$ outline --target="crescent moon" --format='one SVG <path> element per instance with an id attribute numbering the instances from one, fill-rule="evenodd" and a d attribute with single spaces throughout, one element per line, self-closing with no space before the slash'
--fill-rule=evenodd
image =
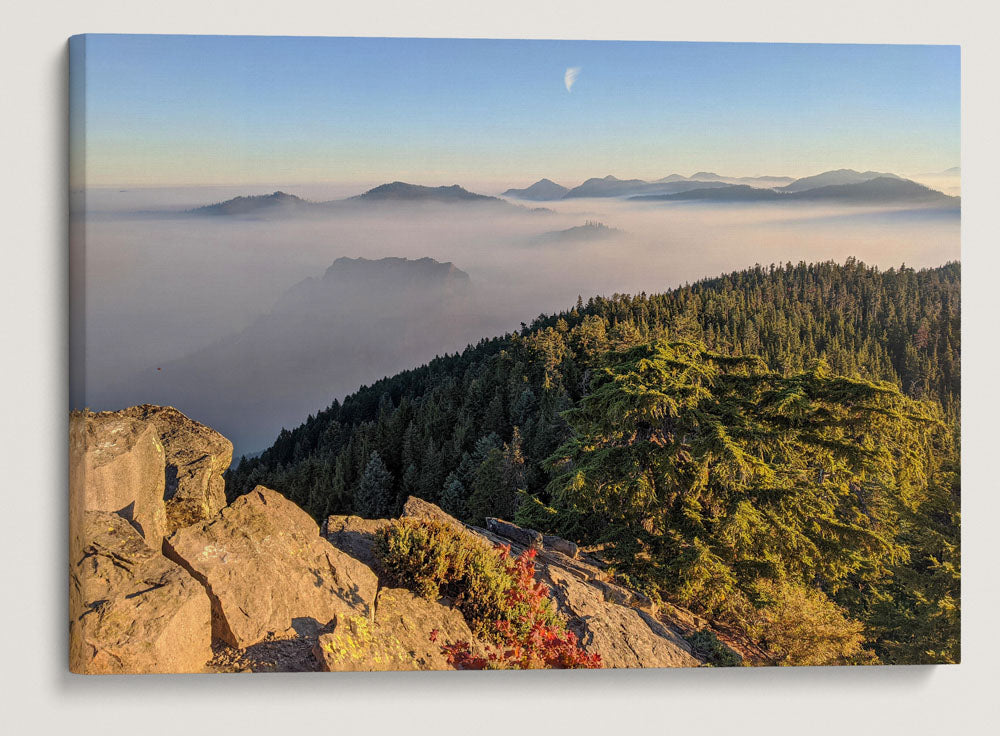
<path id="1" fill-rule="evenodd" d="M 567 92 L 571 92 L 574 84 L 581 70 L 581 67 L 568 67 L 565 72 L 564 81 Z"/>

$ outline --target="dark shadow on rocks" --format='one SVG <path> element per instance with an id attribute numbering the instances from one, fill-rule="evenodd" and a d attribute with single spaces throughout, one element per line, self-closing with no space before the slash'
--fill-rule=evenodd
<path id="1" fill-rule="evenodd" d="M 309 617 L 298 617 L 292 619 L 291 626 L 298 636 L 316 638 L 324 627 L 315 618 Z"/>
<path id="2" fill-rule="evenodd" d="M 134 517 L 135 502 L 134 501 L 126 506 L 113 512 L 124 519 L 145 539 L 145 533 L 142 526 Z"/>
<path id="3" fill-rule="evenodd" d="M 171 500 L 177 493 L 179 486 L 179 477 L 177 465 L 168 463 L 165 467 L 165 483 L 164 500 Z"/>

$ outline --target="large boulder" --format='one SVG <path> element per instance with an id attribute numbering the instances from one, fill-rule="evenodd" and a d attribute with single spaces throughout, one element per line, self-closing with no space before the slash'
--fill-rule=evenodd
<path id="1" fill-rule="evenodd" d="M 375 623 L 362 615 L 337 614 L 330 626 L 330 631 L 319 636 L 312 652 L 322 671 L 337 672 L 366 672 L 392 670 L 417 670 L 416 662 L 408 653 L 402 643 L 380 631 Z"/>
<path id="2" fill-rule="evenodd" d="M 374 623 L 357 616 L 338 616 L 331 632 L 320 635 L 313 653 L 324 671 L 433 670 L 455 669 L 441 652 L 442 645 L 462 641 L 471 642 L 474 652 L 482 655 L 482 645 L 475 640 L 461 613 L 443 603 L 423 599 L 404 589 L 383 588 L 378 595 Z"/>
<path id="3" fill-rule="evenodd" d="M 375 620 L 381 630 L 400 641 L 420 670 L 436 670 L 453 669 L 441 652 L 441 645 L 465 641 L 472 643 L 474 652 L 481 653 L 483 648 L 475 638 L 461 612 L 443 602 L 424 599 L 405 589 L 393 588 L 383 588 L 378 595 Z M 435 632 L 435 641 L 431 640 L 431 632 Z"/>
<path id="4" fill-rule="evenodd" d="M 168 533 L 186 526 L 211 519 L 226 505 L 224 474 L 232 462 L 233 444 L 218 432 L 189 418 L 175 408 L 146 404 L 125 409 L 119 414 L 152 423 L 164 448 L 165 478 L 164 495 Z"/>
<path id="5" fill-rule="evenodd" d="M 692 655 L 690 646 L 678 635 L 647 613 L 606 599 L 603 589 L 575 576 L 565 569 L 554 565 L 539 567 L 539 578 L 549 586 L 558 610 L 567 620 L 568 628 L 576 634 L 581 644 L 587 651 L 600 653 L 604 668 L 646 668 L 700 666 L 701 662 Z"/>
<path id="6" fill-rule="evenodd" d="M 130 522 L 153 550 L 159 550 L 166 531 L 166 515 L 164 503 L 164 451 L 156 429 L 151 423 L 117 412 L 72 412 L 70 419 L 70 501 L 71 539 L 76 539 L 80 532 L 78 525 L 85 511 L 105 511 L 115 513 Z"/>
<path id="7" fill-rule="evenodd" d="M 149 547 L 125 519 L 113 513 L 89 511 L 81 513 L 70 572 L 70 667 L 73 672 L 84 674 L 184 673 L 201 671 L 211 657 L 211 607 L 205 589 L 182 568 Z"/>
<path id="8" fill-rule="evenodd" d="M 579 548 L 577 544 L 573 542 L 554 535 L 543 535 L 543 548 L 547 550 L 552 550 L 563 554 L 570 558 L 576 558 L 579 553 Z"/>
<path id="9" fill-rule="evenodd" d="M 467 531 L 466 526 L 436 505 L 411 495 L 404 504 L 402 517 L 412 518 L 441 523 L 450 526 L 458 531 L 463 532 Z"/>
<path id="10" fill-rule="evenodd" d="M 512 523 L 504 521 L 500 519 L 490 517 L 486 519 L 486 528 L 493 533 L 506 538 L 526 548 L 541 549 L 543 545 L 543 536 L 540 532 L 530 529 L 524 528 Z"/>
<path id="11" fill-rule="evenodd" d="M 209 522 L 177 530 L 164 541 L 164 553 L 190 571 L 207 588 L 212 605 L 212 635 L 235 647 L 244 648 L 271 636 L 324 626 L 339 612 L 370 618 L 379 581 L 370 568 L 320 537 L 316 523 L 294 503 L 274 491 L 260 485 L 225 508 Z"/>

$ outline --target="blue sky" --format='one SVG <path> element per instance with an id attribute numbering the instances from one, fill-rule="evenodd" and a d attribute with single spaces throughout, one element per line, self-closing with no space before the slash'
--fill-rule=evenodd
<path id="1" fill-rule="evenodd" d="M 804 175 L 839 167 L 912 173 L 938 171 L 960 164 L 960 49 L 954 46 L 751 44 L 265 37 L 89 35 L 85 40 L 87 180 L 89 186 L 170 186 L 332 182 L 375 183 L 395 179 L 432 184 L 461 183 L 523 185 L 543 176 L 571 185 L 591 176 L 656 178 L 707 169 L 728 175 Z M 582 69 L 570 93 L 563 83 L 567 67 Z M 72 85 L 81 84 L 78 68 L 72 71 Z"/>

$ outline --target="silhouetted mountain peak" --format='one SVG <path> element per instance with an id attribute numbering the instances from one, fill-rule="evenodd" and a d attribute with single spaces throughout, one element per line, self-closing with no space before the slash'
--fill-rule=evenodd
<path id="1" fill-rule="evenodd" d="M 512 188 L 505 191 L 503 195 L 527 200 L 538 201 L 553 200 L 562 198 L 569 189 L 556 183 L 549 179 L 543 178 L 526 188 L 522 189 Z"/>
<path id="2" fill-rule="evenodd" d="M 396 181 L 372 188 L 355 198 L 368 201 L 379 200 L 429 201 L 447 202 L 464 201 L 501 201 L 496 198 L 471 192 L 458 185 L 432 187 Z"/>
<path id="3" fill-rule="evenodd" d="M 721 202 L 750 201 L 832 201 L 855 204 L 904 203 L 956 206 L 960 200 L 912 181 L 891 175 L 843 184 L 834 184 L 801 190 L 758 188 L 745 185 L 729 185 L 717 188 L 702 188 L 675 193 L 630 197 L 634 200 L 656 201 L 673 200 L 705 200 Z"/>
<path id="4" fill-rule="evenodd" d="M 859 184 L 877 178 L 901 179 L 898 175 L 892 173 L 871 171 L 859 172 L 855 170 L 842 168 L 828 171 L 814 175 L 797 179 L 781 189 L 790 192 L 798 192 L 825 186 L 836 185 Z"/>
<path id="5" fill-rule="evenodd" d="M 544 233 L 533 239 L 540 242 L 599 240 L 616 237 L 623 234 L 622 230 L 608 226 L 601 221 L 589 220 L 582 225 L 572 227 L 562 230 Z"/>
<path id="6" fill-rule="evenodd" d="M 192 212 L 196 214 L 214 214 L 227 215 L 250 214 L 263 211 L 308 209 L 315 206 L 315 204 L 299 197 L 279 190 L 267 195 L 258 195 L 240 196 L 218 203 L 194 209 Z"/>
<path id="7" fill-rule="evenodd" d="M 955 203 L 959 202 L 959 198 L 949 196 L 911 180 L 900 178 L 892 175 L 873 178 L 856 183 L 818 187 L 795 193 L 795 199 L 838 199 L 856 202 L 890 202 L 895 201 Z"/>

